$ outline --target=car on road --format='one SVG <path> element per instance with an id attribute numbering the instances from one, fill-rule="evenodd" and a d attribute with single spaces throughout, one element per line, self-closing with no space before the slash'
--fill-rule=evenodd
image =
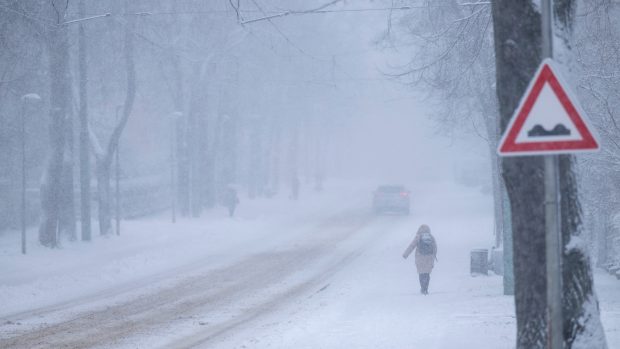
<path id="1" fill-rule="evenodd" d="M 373 198 L 372 203 L 374 214 L 393 213 L 399 213 L 408 215 L 410 212 L 410 191 L 406 189 L 403 185 L 380 185 L 373 193 Z"/>

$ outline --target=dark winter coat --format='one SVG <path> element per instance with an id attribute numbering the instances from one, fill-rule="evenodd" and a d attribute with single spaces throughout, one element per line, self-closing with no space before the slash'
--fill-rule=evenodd
<path id="1" fill-rule="evenodd" d="M 427 273 L 431 273 L 436 259 L 437 251 L 437 245 L 434 237 L 431 234 L 433 250 L 432 254 L 426 255 L 421 254 L 418 248 L 419 241 L 422 234 L 426 233 L 430 234 L 430 228 L 426 225 L 421 225 L 414 239 L 403 253 L 403 258 L 408 258 L 415 248 L 415 262 L 418 274 Z"/>

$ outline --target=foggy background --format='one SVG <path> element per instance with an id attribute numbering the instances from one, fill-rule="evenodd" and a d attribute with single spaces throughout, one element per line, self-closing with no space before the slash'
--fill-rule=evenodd
<path id="1" fill-rule="evenodd" d="M 385 11 L 319 13 L 240 24 L 228 1 L 202 3 L 193 1 L 133 1 L 126 6 L 120 1 L 87 2 L 82 16 L 77 2 L 69 2 L 67 20 L 88 19 L 67 25 L 70 79 L 74 82 L 69 109 L 75 131 L 66 133 L 68 161 L 73 165 L 73 184 L 79 182 L 78 59 L 77 28 L 82 25 L 87 39 L 88 109 L 89 129 L 104 148 L 117 122 L 117 108 L 123 104 L 127 88 L 123 54 L 123 30 L 131 21 L 135 48 L 136 94 L 126 126 L 119 139 L 120 170 L 124 206 L 152 204 L 124 212 L 128 217 L 158 211 L 170 206 L 170 166 L 174 167 L 181 215 L 187 215 L 194 205 L 194 214 L 217 203 L 218 190 L 227 184 L 241 185 L 243 194 L 263 196 L 290 192 L 291 176 L 299 176 L 303 191 L 315 189 L 317 180 L 362 180 L 371 185 L 385 183 L 407 184 L 422 178 L 468 178 L 479 184 L 489 183 L 489 163 L 484 141 L 466 126 L 455 132 L 450 125 L 437 122 L 437 105 L 443 101 L 394 77 L 409 59 L 406 53 L 384 39 L 390 23 Z M 34 223 L 39 215 L 37 190 L 48 158 L 49 69 L 44 37 L 45 21 L 16 15 L 7 10 L 5 24 L 16 28 L 3 37 L 6 82 L 2 97 L 2 162 L 8 164 L 1 169 L 2 229 L 16 228 L 20 177 L 20 115 L 25 115 L 29 223 Z M 264 17 L 286 9 L 305 9 L 306 2 L 270 2 L 260 6 L 248 2 L 239 15 L 245 20 Z M 16 9 L 43 18 L 51 10 L 35 1 L 20 3 Z M 190 204 L 187 192 L 203 192 L 202 204 Z M 19 97 L 34 92 L 43 98 L 39 103 L 23 102 Z M 363 1 L 355 5 L 382 8 L 387 2 Z M 129 188 L 144 185 L 139 191 L 145 196 L 133 200 Z M 176 137 L 175 160 L 170 160 L 171 137 Z M 96 172 L 94 161 L 91 165 L 91 181 L 94 191 Z M 110 12 L 110 17 L 87 19 Z M 193 168 L 183 161 L 201 163 Z M 75 236 L 75 228 L 69 227 L 69 235 Z"/>
<path id="2" fill-rule="evenodd" d="M 543 165 L 540 157 L 502 159 L 496 152 L 502 129 L 540 57 L 539 1 L 367 0 L 0 0 L 0 347 L 170 347 L 423 348 L 529 348 L 546 342 L 546 289 Z M 620 6 L 608 0 L 555 0 L 567 11 L 557 11 L 557 62 L 600 136 L 601 152 L 561 158 L 562 225 L 566 305 L 564 334 L 587 349 L 620 343 L 620 210 L 620 131 L 617 113 L 620 109 Z M 403 253 L 423 224 L 430 226 L 437 246 L 429 292 L 415 263 L 419 250 L 408 259 Z M 404 184 L 385 194 L 377 186 Z"/>

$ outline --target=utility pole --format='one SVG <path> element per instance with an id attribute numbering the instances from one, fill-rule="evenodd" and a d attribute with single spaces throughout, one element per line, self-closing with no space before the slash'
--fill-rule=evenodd
<path id="1" fill-rule="evenodd" d="M 545 155 L 544 160 L 545 209 L 546 253 L 547 297 L 548 319 L 547 317 L 548 343 L 548 349 L 560 349 L 564 348 L 563 341 L 562 290 L 562 265 L 560 207 L 559 174 L 558 155 Z M 553 0 L 542 0 L 542 59 L 553 58 Z"/>

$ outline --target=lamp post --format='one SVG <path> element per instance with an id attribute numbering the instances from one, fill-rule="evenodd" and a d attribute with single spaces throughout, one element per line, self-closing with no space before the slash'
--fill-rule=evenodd
<path id="1" fill-rule="evenodd" d="M 20 114 L 21 124 L 21 175 L 22 179 L 21 194 L 21 246 L 22 254 L 26 254 L 26 182 L 27 178 L 26 169 L 26 144 L 25 140 L 26 136 L 25 128 L 26 120 L 26 107 L 29 102 L 37 102 L 41 100 L 41 98 L 38 94 L 30 93 L 31 94 L 26 94 L 21 97 L 21 110 Z"/>
<path id="2" fill-rule="evenodd" d="M 179 119 L 183 116 L 183 113 L 179 111 L 176 111 L 170 114 L 171 122 L 170 147 L 170 174 L 171 196 L 171 201 L 172 223 L 176 223 L 176 186 L 175 177 L 176 157 L 175 155 L 176 151 L 176 139 L 177 123 Z"/>

